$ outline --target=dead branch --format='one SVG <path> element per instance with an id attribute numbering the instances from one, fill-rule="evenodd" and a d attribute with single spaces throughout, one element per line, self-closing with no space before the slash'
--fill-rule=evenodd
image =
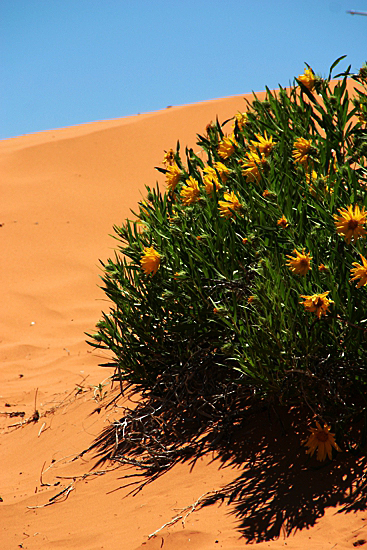
<path id="1" fill-rule="evenodd" d="M 209 498 L 217 495 L 222 492 L 219 490 L 210 491 L 205 493 L 198 498 L 194 503 L 182 509 L 181 508 L 181 513 L 174 517 L 148 536 L 148 540 L 156 536 L 159 532 L 165 528 L 175 524 L 180 520 L 182 520 L 182 525 L 184 528 L 186 520 L 191 513 L 195 512 L 199 506 L 199 510 Z"/>
<path id="2" fill-rule="evenodd" d="M 28 509 L 34 509 L 43 508 L 50 505 L 65 501 L 68 497 L 71 491 L 73 491 L 75 488 L 72 483 L 71 483 L 61 491 L 52 497 L 50 498 L 48 502 L 42 505 L 34 506 L 27 506 Z M 60 500 L 59 497 L 64 497 Z"/>

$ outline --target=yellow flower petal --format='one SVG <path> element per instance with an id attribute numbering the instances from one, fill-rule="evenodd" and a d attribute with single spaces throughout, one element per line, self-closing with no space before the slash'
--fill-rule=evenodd
<path id="1" fill-rule="evenodd" d="M 325 425 L 324 428 L 320 426 L 319 422 L 316 422 L 316 428 L 310 428 L 311 435 L 302 443 L 308 447 L 306 453 L 312 456 L 317 448 L 317 460 L 322 461 L 328 456 L 331 461 L 332 458 L 332 447 L 334 447 L 337 451 L 341 452 L 341 450 L 335 441 L 334 434 L 330 432 L 330 427 Z"/>
<path id="2" fill-rule="evenodd" d="M 311 68 L 308 68 L 304 70 L 304 74 L 299 76 L 298 75 L 298 79 L 309 91 L 313 91 L 313 90 L 315 86 L 316 79 L 314 74 Z"/>
<path id="3" fill-rule="evenodd" d="M 181 190 L 180 194 L 183 204 L 187 205 L 195 203 L 199 200 L 200 191 L 198 181 L 191 176 L 190 176 L 186 182 L 186 184 Z"/>
<path id="4" fill-rule="evenodd" d="M 224 200 L 218 201 L 220 213 L 220 216 L 228 218 L 233 217 L 235 212 L 239 211 L 243 208 L 236 194 L 232 191 L 231 193 L 224 193 Z"/>
<path id="5" fill-rule="evenodd" d="M 160 266 L 160 262 L 161 258 L 160 254 L 152 247 L 144 247 L 144 251 L 143 255 L 140 260 L 141 267 L 146 275 L 152 274 L 155 275 L 158 270 Z"/>
<path id="6" fill-rule="evenodd" d="M 287 265 L 292 272 L 299 275 L 306 275 L 308 271 L 312 269 L 310 265 L 312 258 L 307 252 L 305 255 L 305 249 L 302 250 L 302 253 L 295 249 L 294 248 L 293 254 L 294 252 L 295 256 L 286 255 L 289 259 Z"/>
<path id="7" fill-rule="evenodd" d="M 363 286 L 367 285 L 367 261 L 365 257 L 361 254 L 360 255 L 362 262 L 362 264 L 358 264 L 357 262 L 353 262 L 352 265 L 356 267 L 351 268 L 351 275 L 355 275 L 349 280 L 351 281 L 355 280 L 360 279 L 360 280 L 356 286 L 359 288 Z"/>
<path id="8" fill-rule="evenodd" d="M 352 239 L 355 242 L 358 238 L 365 237 L 366 231 L 363 225 L 367 223 L 367 214 L 364 205 L 361 210 L 357 204 L 353 209 L 352 204 L 347 208 L 338 209 L 339 215 L 334 215 L 336 230 L 340 235 L 344 235 L 346 241 L 349 245 Z"/>
<path id="9" fill-rule="evenodd" d="M 304 305 L 305 309 L 310 312 L 315 313 L 320 320 L 322 315 L 326 315 L 328 311 L 329 306 L 334 302 L 326 297 L 330 291 L 325 292 L 320 294 L 308 295 L 300 295 L 300 297 L 304 299 L 304 302 L 300 302 L 300 304 Z"/>

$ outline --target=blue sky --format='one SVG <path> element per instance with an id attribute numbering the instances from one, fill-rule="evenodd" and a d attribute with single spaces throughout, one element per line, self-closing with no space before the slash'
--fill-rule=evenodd
<path id="1" fill-rule="evenodd" d="M 317 72 L 325 76 L 332 62 L 341 55 L 349 56 L 339 67 L 350 65 L 357 71 L 366 59 L 367 43 L 367 17 L 348 15 L 347 10 L 367 11 L 367 0 L 159 0 L 0 0 L 0 139 L 56 128 L 164 109 L 169 105 L 175 106 L 261 90 L 266 86 L 274 89 L 280 84 L 285 86 L 303 71 L 305 61 Z"/>

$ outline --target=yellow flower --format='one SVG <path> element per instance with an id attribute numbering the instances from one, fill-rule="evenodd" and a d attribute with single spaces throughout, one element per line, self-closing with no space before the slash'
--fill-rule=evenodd
<path id="1" fill-rule="evenodd" d="M 352 265 L 356 267 L 352 268 L 351 269 L 351 275 L 355 275 L 349 280 L 351 281 L 355 280 L 360 279 L 360 280 L 357 285 L 357 288 L 367 285 L 367 261 L 365 257 L 361 254 L 360 255 L 363 265 L 356 263 L 358 262 L 353 262 Z"/>
<path id="2" fill-rule="evenodd" d="M 248 120 L 248 116 L 247 113 L 240 113 L 240 112 L 235 115 L 235 122 L 237 122 L 237 127 L 238 125 L 239 130 L 242 130 L 244 126 Z M 235 127 L 235 123 L 234 122 L 233 127 Z"/>
<path id="3" fill-rule="evenodd" d="M 207 166 L 204 170 L 203 183 L 204 181 L 205 189 L 207 194 L 212 194 L 213 190 L 214 185 L 217 191 L 222 186 L 219 182 L 218 176 L 216 171 L 213 167 Z"/>
<path id="4" fill-rule="evenodd" d="M 289 225 L 287 218 L 283 214 L 281 218 L 277 220 L 277 225 L 278 225 L 284 229 L 286 229 Z"/>
<path id="5" fill-rule="evenodd" d="M 235 147 L 239 145 L 237 143 L 233 134 L 230 135 L 232 136 L 224 137 L 223 137 L 222 141 L 219 143 L 218 148 L 218 153 L 220 157 L 224 159 L 228 159 L 234 152 L 235 151 Z"/>
<path id="6" fill-rule="evenodd" d="M 319 180 L 319 184 L 318 189 L 322 188 L 321 189 L 321 191 L 326 192 L 332 194 L 333 190 L 331 186 L 326 185 L 328 178 L 327 176 L 319 176 L 315 170 L 312 170 L 310 174 L 310 172 L 306 173 L 306 181 L 309 186 L 309 190 L 312 195 L 312 196 L 317 197 L 317 193 L 314 187 L 313 183 L 314 183 L 318 180 Z M 329 170 L 330 172 L 330 167 Z"/>
<path id="7" fill-rule="evenodd" d="M 248 297 L 247 302 L 250 304 L 254 302 L 256 297 L 253 295 L 252 295 Z"/>
<path id="8" fill-rule="evenodd" d="M 292 155 L 294 159 L 294 161 L 300 163 L 304 165 L 307 164 L 308 160 L 308 155 L 311 151 L 312 145 L 311 141 L 303 138 L 299 138 L 294 142 L 294 146 Z"/>
<path id="9" fill-rule="evenodd" d="M 140 212 L 148 216 L 150 215 L 149 210 L 149 206 L 145 200 L 143 200 L 140 204 Z"/>
<path id="10" fill-rule="evenodd" d="M 287 263 L 288 267 L 293 273 L 301 275 L 306 275 L 308 271 L 312 269 L 310 266 L 310 262 L 312 259 L 309 254 L 305 254 L 305 249 L 303 249 L 301 253 L 295 249 L 294 249 L 293 253 L 297 255 L 294 257 L 287 255 L 288 258 L 290 258 Z"/>
<path id="11" fill-rule="evenodd" d="M 337 209 L 340 215 L 334 215 L 335 223 L 337 232 L 345 237 L 346 241 L 349 245 L 352 239 L 355 241 L 359 238 L 365 236 L 366 232 L 363 226 L 367 221 L 367 214 L 363 206 L 361 210 L 358 205 L 354 206 L 354 212 L 351 204 L 348 208 Z"/>
<path id="12" fill-rule="evenodd" d="M 313 455 L 317 448 L 317 460 L 322 461 L 328 456 L 331 461 L 332 457 L 332 447 L 334 447 L 337 451 L 341 452 L 341 450 L 335 441 L 334 434 L 330 432 L 330 427 L 326 425 L 322 428 L 318 421 L 316 424 L 316 428 L 309 428 L 311 435 L 302 443 L 308 447 L 307 454 Z"/>
<path id="13" fill-rule="evenodd" d="M 191 176 L 190 176 L 186 182 L 186 184 L 181 190 L 180 194 L 183 204 L 187 205 L 195 203 L 199 200 L 200 191 L 198 181 Z"/>
<path id="14" fill-rule="evenodd" d="M 173 165 L 174 163 L 174 152 L 172 148 L 165 152 L 165 153 L 163 161 L 163 164 L 168 165 Z"/>
<path id="15" fill-rule="evenodd" d="M 304 70 L 304 74 L 299 76 L 298 75 L 298 79 L 309 91 L 313 91 L 313 90 L 315 86 L 316 79 L 314 74 L 311 68 L 309 68 Z"/>
<path id="16" fill-rule="evenodd" d="M 220 178 L 223 183 L 226 183 L 228 176 L 230 172 L 230 169 L 222 163 L 218 161 L 213 164 L 213 168 L 219 173 Z"/>
<path id="17" fill-rule="evenodd" d="M 300 304 L 303 304 L 306 310 L 313 313 L 316 313 L 317 317 L 320 319 L 322 315 L 326 315 L 330 304 L 334 302 L 326 297 L 330 291 L 327 291 L 321 294 L 316 294 L 308 296 L 309 295 L 302 295 L 299 297 L 304 298 L 304 302 L 300 302 Z"/>
<path id="18" fill-rule="evenodd" d="M 329 273 L 329 268 L 322 263 L 318 266 L 318 270 L 322 273 Z"/>
<path id="19" fill-rule="evenodd" d="M 153 274 L 154 276 L 159 268 L 161 257 L 159 253 L 152 247 L 144 247 L 144 251 L 143 255 L 140 260 L 141 267 L 146 275 Z"/>
<path id="20" fill-rule="evenodd" d="M 311 186 L 313 181 L 317 180 L 318 176 L 316 171 L 314 170 L 312 170 L 310 174 L 309 171 L 306 175 L 306 181 L 309 186 Z"/>
<path id="21" fill-rule="evenodd" d="M 167 166 L 166 177 L 166 184 L 168 191 L 169 191 L 173 192 L 179 181 L 182 173 L 180 169 L 176 163 L 172 165 Z"/>
<path id="22" fill-rule="evenodd" d="M 224 200 L 218 201 L 220 212 L 221 217 L 229 218 L 234 216 L 234 213 L 241 210 L 242 206 L 238 198 L 233 191 L 230 193 L 224 193 Z"/>
<path id="23" fill-rule="evenodd" d="M 256 134 L 255 138 L 256 137 L 258 141 L 251 141 L 252 146 L 250 148 L 251 151 L 255 153 L 259 152 L 264 155 L 267 156 L 269 155 L 274 147 L 275 143 L 274 144 L 272 136 L 268 137 L 266 132 L 264 132 L 264 136 L 263 138 L 260 134 Z"/>
<path id="24" fill-rule="evenodd" d="M 259 182 L 261 175 L 261 170 L 267 165 L 267 161 L 264 155 L 259 156 L 259 155 L 253 152 L 250 152 L 245 154 L 246 160 L 241 161 L 243 168 L 242 172 L 244 176 L 249 180 L 247 181 L 255 182 Z"/>

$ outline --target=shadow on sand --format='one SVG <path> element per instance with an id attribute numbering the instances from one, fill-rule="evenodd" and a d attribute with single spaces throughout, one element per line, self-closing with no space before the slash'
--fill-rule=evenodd
<path id="1" fill-rule="evenodd" d="M 229 467 L 233 468 L 235 479 L 202 500 L 196 509 L 221 501 L 229 504 L 229 513 L 238 517 L 238 529 L 247 542 L 268 541 L 314 525 L 328 507 L 342 506 L 341 512 L 366 509 L 367 492 L 367 457 L 360 453 L 334 452 L 333 459 L 320 462 L 306 454 L 301 442 L 306 438 L 309 419 L 305 410 L 258 403 L 248 397 L 238 401 L 238 395 L 229 393 L 226 397 L 226 414 L 216 419 L 214 414 L 210 419 L 205 407 L 194 407 L 188 411 L 187 403 L 170 407 L 154 396 L 140 401 L 135 409 L 126 409 L 124 418 L 110 425 L 85 452 L 95 452 L 99 458 L 96 467 L 107 461 L 115 461 L 140 467 L 143 475 L 135 485 L 130 476 L 126 476 L 126 487 L 133 486 L 132 494 L 136 493 L 180 462 L 188 461 L 193 468 L 198 458 L 214 451 L 214 460 L 220 462 L 220 468 Z"/>

